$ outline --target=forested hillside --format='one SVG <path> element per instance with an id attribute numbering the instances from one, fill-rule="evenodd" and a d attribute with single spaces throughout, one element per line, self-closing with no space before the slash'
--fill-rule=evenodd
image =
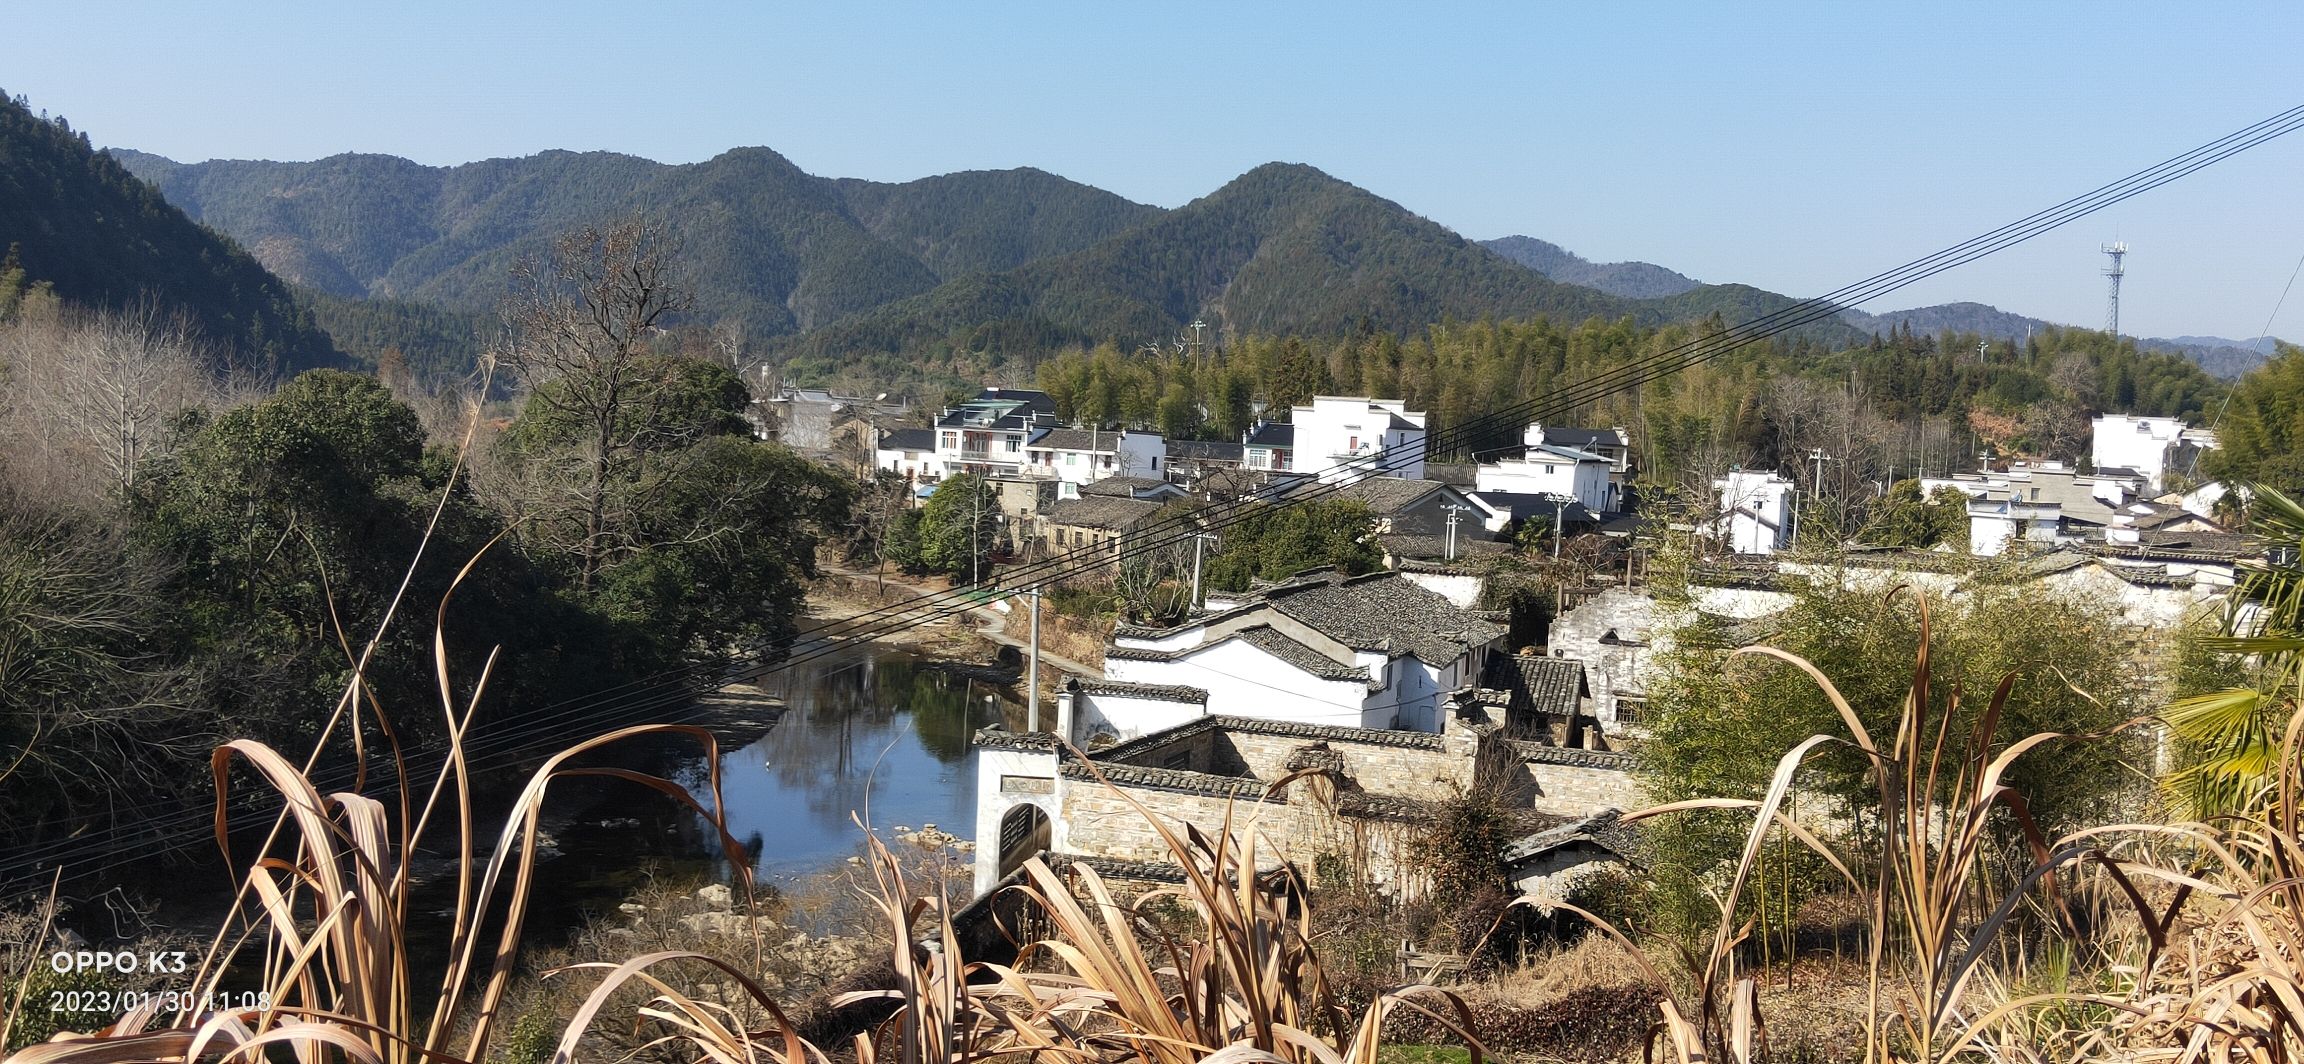
<path id="1" fill-rule="evenodd" d="M 676 232 L 701 317 L 763 339 L 799 332 L 930 289 L 947 276 L 1005 267 L 1089 245 L 1159 212 L 1037 170 L 954 174 L 900 184 L 817 178 L 765 148 L 742 148 L 694 165 L 670 166 L 620 154 L 555 152 L 448 167 L 425 167 L 396 157 L 346 154 L 306 163 L 215 161 L 189 165 L 121 149 L 114 153 L 194 216 L 238 237 L 285 278 L 339 296 L 400 298 L 474 313 L 493 310 L 513 261 L 545 252 L 553 236 L 637 213 L 663 217 Z"/>
<path id="2" fill-rule="evenodd" d="M 1655 298 L 1676 295 L 1698 287 L 1702 283 L 1659 265 L 1638 261 L 1595 263 L 1548 241 L 1519 234 L 1480 242 L 1486 248 L 1557 281 L 1589 287 L 1626 298 Z"/>
<path id="3" fill-rule="evenodd" d="M 34 114 L 24 101 L 0 95 L 0 247 L 9 249 L 20 285 L 49 285 L 56 297 L 91 308 L 123 308 L 149 298 L 171 312 L 179 308 L 192 318 L 203 338 L 233 359 L 239 368 L 272 377 L 337 362 L 340 356 L 287 289 L 247 252 L 199 225 L 58 118 Z"/>
<path id="4" fill-rule="evenodd" d="M 1628 316 L 1648 326 L 1721 314 L 1731 320 L 1779 308 L 1792 300 L 1742 286 L 1704 286 L 1661 300 L 1628 300 L 1547 279 L 1393 203 L 1307 166 L 1268 163 L 1156 221 L 1086 249 L 993 275 L 972 276 L 799 339 L 793 347 L 796 373 L 826 368 L 853 356 L 925 352 L 956 360 L 955 368 L 992 368 L 1054 345 L 1118 338 L 1132 345 L 1175 340 L 1197 319 L 1208 323 L 1212 336 L 1289 333 L 1339 337 L 1371 330 L 1408 330 L 1449 320 L 1546 317 L 1561 323 Z M 1853 342 L 1855 331 L 1827 325 L 1830 338 Z"/>

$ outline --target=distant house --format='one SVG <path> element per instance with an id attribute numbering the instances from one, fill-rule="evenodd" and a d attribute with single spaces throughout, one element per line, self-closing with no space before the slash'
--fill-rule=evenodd
<path id="1" fill-rule="evenodd" d="M 1164 629 L 1121 628 L 1106 653 L 1106 678 L 1127 683 L 1204 691 L 1204 712 L 1310 723 L 1437 732 L 1443 727 L 1441 705 L 1448 694 L 1473 683 L 1506 631 L 1485 614 L 1462 608 L 1395 572 L 1349 577 L 1331 570 L 1304 575 L 1225 610 Z M 1080 738 L 1099 728 L 1125 739 L 1159 724 L 1100 711 L 1092 698 L 1079 705 Z"/>
<path id="2" fill-rule="evenodd" d="M 844 423 L 858 420 L 877 428 L 892 424 L 910 413 L 909 403 L 900 398 L 891 400 L 885 395 L 873 398 L 841 395 L 826 390 L 786 387 L 765 403 L 769 425 L 760 434 L 806 454 L 821 455 L 839 446 L 834 431 Z"/>
<path id="3" fill-rule="evenodd" d="M 1282 422 L 1259 422 L 1245 435 L 1243 443 L 1244 465 L 1250 470 L 1287 472 L 1296 470 L 1295 445 L 1295 426 Z"/>
<path id="4" fill-rule="evenodd" d="M 1504 696 L 1506 734 L 1551 745 L 1579 748 L 1597 744 L 1586 732 L 1593 723 L 1585 708 L 1590 697 L 1587 673 L 1581 661 L 1527 654 L 1498 654 L 1490 656 L 1481 687 Z"/>
<path id="5" fill-rule="evenodd" d="M 935 452 L 942 476 L 961 473 L 1012 474 L 1023 472 L 1028 462 L 1025 447 L 1027 441 L 1055 425 L 1055 401 L 1044 392 L 1030 390 L 987 388 L 977 397 L 941 413 L 935 420 L 936 443 Z"/>
<path id="6" fill-rule="evenodd" d="M 1585 428 L 1549 426 L 1534 422 L 1524 432 L 1524 443 L 1530 446 L 1556 447 L 1598 455 L 1609 462 L 1611 475 L 1621 478 L 1631 473 L 1631 459 L 1628 433 L 1623 427 L 1601 428 Z"/>
<path id="7" fill-rule="evenodd" d="M 1245 444 L 1241 442 L 1171 440 L 1167 442 L 1168 458 L 1164 472 L 1167 478 L 1182 484 L 1195 491 L 1201 490 L 1208 477 L 1219 472 L 1240 470 L 1246 462 Z"/>
<path id="8" fill-rule="evenodd" d="M 1479 491 L 1543 496 L 1552 495 L 1569 497 L 1593 513 L 1614 512 L 1620 508 L 1620 496 L 1612 460 L 1599 454 L 1550 444 L 1539 444 L 1525 448 L 1520 455 L 1481 464 L 1476 471 L 1476 486 Z"/>
<path id="9" fill-rule="evenodd" d="M 1367 477 L 1335 489 L 1327 498 L 1356 501 L 1367 505 L 1376 521 L 1376 533 L 1448 535 L 1451 517 L 1455 518 L 1457 536 L 1467 539 L 1483 535 L 1480 514 L 1464 491 L 1436 481 L 1399 477 Z"/>
<path id="10" fill-rule="evenodd" d="M 1644 589 L 1609 588 L 1553 619 L 1547 638 L 1549 655 L 1577 663 L 1584 671 L 1591 716 L 1604 735 L 1612 736 L 1642 724 L 1648 695 L 1647 684 L 1663 647 L 1657 645 L 1667 627 L 1665 610 Z"/>
<path id="11" fill-rule="evenodd" d="M 1167 448 L 1166 443 L 1158 433 L 1124 430 L 1047 428 L 1028 440 L 1024 448 L 1029 473 L 1076 483 L 1087 483 L 1114 476 L 1163 477 Z"/>
<path id="12" fill-rule="evenodd" d="M 1426 413 L 1406 410 L 1404 401 L 1317 395 L 1309 405 L 1291 408 L 1295 470 L 1332 480 L 1376 476 L 1423 479 Z"/>
<path id="13" fill-rule="evenodd" d="M 1792 525 L 1796 491 L 1792 481 L 1774 472 L 1733 469 L 1725 476 L 1713 481 L 1721 513 L 1712 531 L 1724 540 L 1730 550 L 1742 554 L 1771 554 L 1790 545 L 1794 529 Z"/>
<path id="14" fill-rule="evenodd" d="M 2201 453 L 2219 446 L 2213 429 L 2190 428 L 2179 419 L 2107 414 L 2093 420 L 2092 465 L 2098 471 L 2118 469 L 2133 471 L 2142 477 L 2149 491 L 2155 493 L 2163 489 L 2168 471 L 2190 471 Z"/>
<path id="15" fill-rule="evenodd" d="M 897 473 L 916 481 L 933 481 L 942 478 L 942 467 L 937 455 L 935 431 L 929 428 L 882 430 L 873 448 L 875 469 Z"/>
<path id="16" fill-rule="evenodd" d="M 1159 501 L 1110 496 L 1087 496 L 1058 499 L 1040 509 L 1039 520 L 1044 549 L 1051 554 L 1088 552 L 1074 555 L 1078 566 L 1093 567 L 1119 562 L 1131 549 L 1130 538 L 1152 522 L 1164 504 Z"/>

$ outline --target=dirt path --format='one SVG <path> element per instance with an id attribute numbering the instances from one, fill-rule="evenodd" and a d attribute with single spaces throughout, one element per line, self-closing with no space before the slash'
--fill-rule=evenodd
<path id="1" fill-rule="evenodd" d="M 938 629 L 944 629 L 955 620 L 964 619 L 973 629 L 973 635 L 991 644 L 1015 648 L 1029 657 L 1029 642 L 1006 634 L 1006 614 L 987 601 L 945 620 L 936 620 L 876 638 L 906 646 L 932 646 L 943 639 Z M 945 593 L 948 588 L 895 575 L 877 576 L 870 572 L 820 564 L 820 571 L 864 584 L 879 580 L 910 598 Z M 1043 649 L 1040 656 L 1042 684 L 1052 683 L 1059 672 L 1091 678 L 1102 678 L 1102 670 Z M 855 601 L 845 595 L 831 601 L 811 602 L 810 614 L 827 623 L 847 619 L 881 607 Z"/>

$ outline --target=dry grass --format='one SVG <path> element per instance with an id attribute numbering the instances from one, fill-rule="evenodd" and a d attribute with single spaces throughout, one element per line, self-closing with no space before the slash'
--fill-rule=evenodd
<path id="1" fill-rule="evenodd" d="M 2080 831 L 2052 842 L 2041 835 L 2008 774 L 2026 753 L 2046 743 L 2098 738 L 2044 733 L 2004 741 L 1997 732 L 2013 677 L 2004 678 L 1980 713 L 1963 714 L 1957 692 L 1933 706 L 1925 607 L 1913 675 L 1892 735 L 1875 738 L 1829 678 L 1797 656 L 1761 646 L 1738 652 L 1777 659 L 1808 674 L 1838 710 L 1847 734 L 1813 736 L 1786 753 L 1762 798 L 1682 801 L 1632 814 L 1630 821 L 1695 809 L 1744 809 L 1754 814 L 1744 851 L 1720 897 L 1721 919 L 1704 955 L 1689 958 L 1690 981 L 1680 989 L 1619 930 L 1594 918 L 1596 926 L 1625 946 L 1661 997 L 1645 1051 L 1653 1059 L 1749 1062 L 1835 1054 L 1830 1042 L 1770 1032 L 1762 1013 L 1801 1016 L 1800 1030 L 1823 1033 L 1799 993 L 1770 994 L 1741 964 L 1752 925 L 1738 922 L 1741 903 L 1777 838 L 1789 838 L 1826 859 L 1869 910 L 1868 954 L 1854 973 L 1863 989 L 1854 1011 L 1865 1061 L 2042 1060 L 2268 1061 L 2304 1059 L 2304 932 L 2304 848 L 2296 831 L 2304 803 L 2304 763 L 2297 746 L 2304 710 L 2290 727 L 2275 791 L 2260 815 L 2216 824 L 2120 824 Z M 1786 813 L 1787 799 L 1804 758 L 1826 744 L 1853 747 L 1869 760 L 1875 793 L 1854 819 L 1867 830 L 1798 822 Z M 2012 876 L 1998 868 L 1997 840 L 2011 831 L 2032 859 Z M 1810 985 L 1831 999 L 1834 982 L 1828 974 Z"/>

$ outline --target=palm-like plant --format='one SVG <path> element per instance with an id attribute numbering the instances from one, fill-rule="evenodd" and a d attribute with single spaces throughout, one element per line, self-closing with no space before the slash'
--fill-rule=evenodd
<path id="1" fill-rule="evenodd" d="M 2240 488 L 2249 495 L 2253 527 L 2276 547 L 2275 560 L 2244 560 L 2220 623 L 2220 634 L 2203 641 L 2209 651 L 2239 656 L 2246 664 L 2239 676 L 2246 682 L 2173 700 L 2164 708 L 2161 719 L 2185 753 L 2185 764 L 2162 779 L 2163 789 L 2197 819 L 2247 812 L 2263 803 L 2276 774 L 2283 729 L 2304 691 L 2304 570 L 2295 562 L 2304 544 L 2304 505 L 2263 485 L 2249 484 Z"/>

